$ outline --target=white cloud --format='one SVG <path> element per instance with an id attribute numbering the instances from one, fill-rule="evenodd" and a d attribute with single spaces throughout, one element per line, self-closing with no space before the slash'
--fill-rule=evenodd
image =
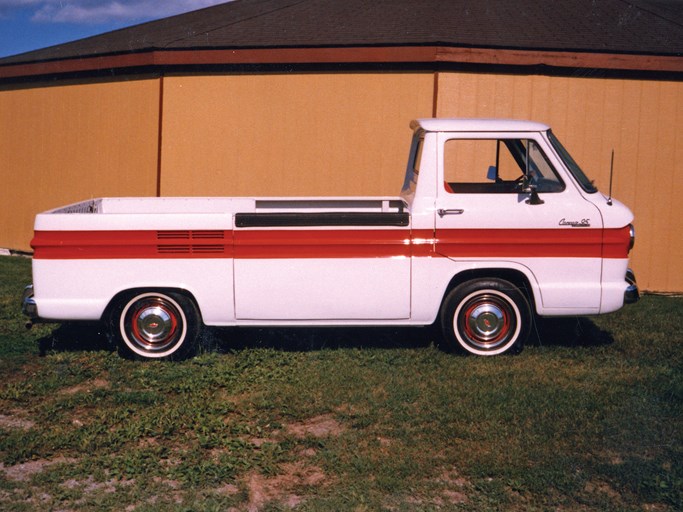
<path id="1" fill-rule="evenodd" d="M 157 19 L 225 2 L 226 0 L 78 0 L 0 0 L 0 14 L 7 16 L 14 10 L 21 9 L 29 9 L 32 13 L 31 20 L 36 22 L 51 23 L 95 24 L 115 22 L 135 22 L 152 19 Z"/>

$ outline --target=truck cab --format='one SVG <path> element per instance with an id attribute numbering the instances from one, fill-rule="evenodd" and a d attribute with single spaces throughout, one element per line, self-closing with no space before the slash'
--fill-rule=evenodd
<path id="1" fill-rule="evenodd" d="M 446 274 L 453 272 L 454 281 L 449 281 L 444 297 L 467 280 L 496 279 L 506 281 L 523 294 L 534 313 L 543 316 L 590 315 L 610 312 L 638 299 L 638 292 L 633 274 L 627 267 L 629 251 L 633 244 L 633 216 L 627 206 L 601 195 L 547 125 L 533 122 L 493 119 L 425 119 L 413 121 L 414 138 L 402 193 L 412 212 L 413 232 L 430 241 L 434 256 L 448 259 Z M 496 329 L 472 329 L 470 344 L 460 337 L 457 344 L 474 353 L 489 354 L 510 350 L 503 343 L 494 348 L 490 339 Z M 464 323 L 477 324 L 480 316 L 496 326 L 505 319 L 505 312 L 487 299 L 483 308 L 473 307 Z M 416 212 L 431 212 L 427 216 Z M 480 341 L 474 340 L 479 332 Z"/>

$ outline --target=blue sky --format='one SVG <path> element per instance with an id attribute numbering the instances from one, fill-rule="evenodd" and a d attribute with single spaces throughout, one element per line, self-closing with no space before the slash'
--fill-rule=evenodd
<path id="1" fill-rule="evenodd" d="M 67 42 L 152 20 L 206 7 L 212 5 L 225 2 L 227 0 L 0 0 L 0 57 L 8 56 Z"/>

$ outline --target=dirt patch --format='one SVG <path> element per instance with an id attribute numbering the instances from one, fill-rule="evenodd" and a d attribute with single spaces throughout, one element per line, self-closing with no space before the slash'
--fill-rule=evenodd
<path id="1" fill-rule="evenodd" d="M 86 494 L 91 494 L 96 492 L 115 493 L 120 488 L 130 486 L 135 484 L 135 480 L 127 479 L 112 479 L 102 482 L 97 482 L 93 476 L 89 476 L 85 479 L 69 479 L 62 483 L 61 486 L 68 489 L 79 489 Z"/>
<path id="2" fill-rule="evenodd" d="M 330 415 L 320 415 L 301 422 L 290 424 L 285 426 L 287 432 L 296 437 L 301 439 L 309 436 L 317 438 L 321 438 L 340 435 L 345 429 L 341 424 Z"/>
<path id="3" fill-rule="evenodd" d="M 0 414 L 0 428 L 12 429 L 25 430 L 29 430 L 35 426 L 35 422 L 30 420 L 13 415 L 6 415 Z"/>
<path id="4" fill-rule="evenodd" d="M 470 486 L 470 482 L 466 479 L 460 476 L 454 471 L 446 471 L 439 477 L 439 481 L 450 487 L 453 487 L 461 489 Z"/>
<path id="5" fill-rule="evenodd" d="M 606 482 L 598 481 L 591 481 L 586 483 L 584 489 L 587 493 L 594 494 L 602 494 L 614 501 L 621 501 L 621 494 L 615 490 L 608 484 Z"/>
<path id="6" fill-rule="evenodd" d="M 157 438 L 153 437 L 145 437 L 139 439 L 137 445 L 142 449 L 159 446 L 159 442 Z"/>
<path id="7" fill-rule="evenodd" d="M 5 477 L 10 480 L 22 482 L 28 480 L 35 475 L 42 473 L 43 470 L 51 466 L 58 464 L 67 464 L 76 462 L 78 460 L 62 457 L 58 457 L 58 458 L 51 460 L 42 459 L 6 467 L 0 462 L 0 471 L 4 473 Z"/>
<path id="8" fill-rule="evenodd" d="M 597 455 L 611 465 L 615 466 L 624 464 L 624 460 L 622 454 L 610 450 L 606 450 L 599 453 Z"/>
<path id="9" fill-rule="evenodd" d="M 642 509 L 646 512 L 665 512 L 669 510 L 670 510 L 668 506 L 664 504 L 644 504 Z"/>
<path id="10" fill-rule="evenodd" d="M 271 504 L 285 508 L 294 508 L 298 506 L 304 501 L 304 497 L 300 494 L 302 489 L 309 487 L 318 488 L 329 484 L 328 477 L 321 468 L 312 463 L 312 458 L 318 453 L 312 448 L 304 448 L 299 453 L 301 459 L 292 463 L 286 463 L 279 466 L 278 474 L 271 477 L 254 472 L 250 473 L 241 481 L 240 488 L 245 489 L 249 498 L 245 508 L 249 512 L 257 512 Z M 345 431 L 345 427 L 330 414 L 316 416 L 303 421 L 284 425 L 281 431 L 274 432 L 272 438 L 251 438 L 247 441 L 259 448 L 267 443 L 277 443 L 282 434 L 287 434 L 299 439 L 304 439 L 308 437 L 319 438 L 337 436 Z M 228 494 L 234 494 L 238 493 L 238 487 L 230 486 L 224 491 Z"/>
<path id="11" fill-rule="evenodd" d="M 444 487 L 440 492 L 436 502 L 442 501 L 448 504 L 463 504 L 468 502 L 468 497 L 466 492 L 470 485 L 468 480 L 460 476 L 454 471 L 446 471 L 437 479 Z"/>
<path id="12" fill-rule="evenodd" d="M 251 444 L 257 448 L 260 448 L 267 444 L 272 444 L 274 445 L 278 443 L 277 439 L 271 438 L 262 438 L 252 437 L 254 438 L 249 438 L 248 437 L 247 442 Z"/>
<path id="13" fill-rule="evenodd" d="M 245 484 L 249 498 L 247 505 L 247 512 L 257 512 L 269 504 L 275 504 L 288 508 L 295 508 L 303 502 L 304 498 L 296 492 L 303 487 L 318 487 L 326 484 L 327 477 L 322 469 L 314 465 L 308 465 L 300 461 L 293 463 L 288 463 L 281 466 L 282 473 L 273 477 L 269 477 L 256 473 L 252 473 L 246 477 Z"/>
<path id="14" fill-rule="evenodd" d="M 40 361 L 30 361 L 21 366 L 18 371 L 8 372 L 2 376 L 2 381 L 3 385 L 9 388 L 15 386 L 19 387 L 18 392 L 21 392 L 21 388 L 22 384 L 33 381 L 44 369 Z"/>
<path id="15" fill-rule="evenodd" d="M 297 452 L 297 454 L 301 457 L 309 458 L 314 457 L 317 453 L 317 451 L 313 448 L 306 448 Z"/>
<path id="16" fill-rule="evenodd" d="M 454 504 L 460 504 L 467 503 L 468 499 L 467 495 L 463 493 L 458 491 L 449 490 L 445 490 L 441 492 L 443 498 L 447 503 Z"/>
<path id="17" fill-rule="evenodd" d="M 239 493 L 240 491 L 239 487 L 233 484 L 226 484 L 213 490 L 215 494 L 226 496 L 233 496 Z"/>
<path id="18" fill-rule="evenodd" d="M 67 388 L 60 391 L 60 394 L 65 395 L 74 395 L 78 393 L 87 393 L 91 392 L 96 389 L 107 389 L 110 387 L 110 383 L 106 380 L 102 379 L 95 379 L 90 381 Z"/>

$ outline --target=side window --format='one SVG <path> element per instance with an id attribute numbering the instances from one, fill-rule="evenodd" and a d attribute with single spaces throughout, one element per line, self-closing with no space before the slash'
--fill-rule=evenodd
<path id="1" fill-rule="evenodd" d="M 446 142 L 444 148 L 444 188 L 450 193 L 521 193 L 523 176 L 527 176 L 530 184 L 535 185 L 538 192 L 558 192 L 564 190 L 564 185 L 535 141 L 526 139 L 451 139 Z"/>

